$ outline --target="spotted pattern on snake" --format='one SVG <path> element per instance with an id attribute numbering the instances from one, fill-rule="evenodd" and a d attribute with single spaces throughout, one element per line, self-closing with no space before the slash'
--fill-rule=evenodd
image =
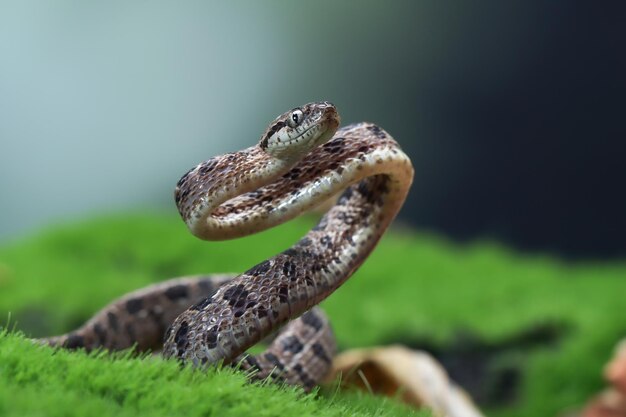
<path id="1" fill-rule="evenodd" d="M 290 248 L 237 276 L 181 278 L 136 291 L 110 304 L 79 329 L 66 335 L 44 339 L 45 343 L 67 347 L 122 349 L 134 345 L 140 350 L 157 348 L 164 332 L 163 355 L 197 367 L 205 367 L 218 363 L 238 365 L 256 379 L 271 379 L 312 389 L 330 369 L 336 342 L 327 318 L 317 305 L 332 293 L 356 271 L 369 255 L 402 206 L 412 182 L 413 170 L 410 160 L 391 136 L 376 124 L 358 123 L 338 129 L 339 116 L 334 105 L 318 101 L 286 112 L 273 121 L 263 134 L 257 146 L 209 159 L 186 173 L 176 185 L 175 198 L 180 214 L 193 234 L 205 240 L 229 239 L 259 232 L 287 221 L 311 209 L 343 191 L 337 202 L 307 234 Z M 256 356 L 245 355 L 246 350 L 278 329 L 282 329 L 266 351 Z"/>

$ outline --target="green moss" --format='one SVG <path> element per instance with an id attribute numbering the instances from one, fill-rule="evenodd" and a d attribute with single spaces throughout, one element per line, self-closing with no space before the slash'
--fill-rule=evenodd
<path id="1" fill-rule="evenodd" d="M 489 410 L 489 415 L 504 416 L 550 415 L 580 403 L 601 386 L 600 370 L 617 340 L 625 334 L 624 295 L 626 291 L 626 265 L 591 263 L 569 265 L 547 257 L 523 257 L 493 244 L 481 243 L 461 247 L 427 235 L 391 232 L 355 276 L 322 305 L 331 317 L 341 349 L 397 342 L 420 344 L 425 341 L 436 347 L 464 346 L 458 342 L 460 332 L 469 333 L 492 353 L 525 332 L 546 324 L 559 330 L 556 342 L 508 348 L 488 366 L 514 366 L 523 371 L 515 400 Z M 123 293 L 154 282 L 176 276 L 212 272 L 240 272 L 291 245 L 313 224 L 312 218 L 296 221 L 259 235 L 228 242 L 202 242 L 192 237 L 176 217 L 156 214 L 112 217 L 55 229 L 0 249 L 0 314 L 11 312 L 13 323 L 32 337 L 65 331 L 81 323 L 102 306 Z M 186 407 L 193 410 L 185 415 L 263 415 L 258 411 L 268 409 L 268 415 L 366 415 L 406 413 L 391 401 L 369 400 L 351 395 L 302 396 L 289 390 L 245 385 L 242 378 L 226 369 L 199 376 L 158 360 L 89 356 L 56 352 L 33 346 L 15 334 L 0 337 L 0 415 L 69 414 L 119 415 L 145 413 L 175 415 Z M 279 412 L 279 405 L 287 403 L 295 408 Z"/>
<path id="2" fill-rule="evenodd" d="M 156 415 L 189 417 L 196 416 L 368 416 L 386 414 L 389 409 L 392 415 L 406 415 L 407 410 L 392 402 L 383 400 L 365 402 L 327 399 L 317 399 L 311 395 L 305 396 L 296 389 L 279 387 L 271 384 L 265 386 L 245 384 L 245 377 L 228 368 L 210 370 L 206 373 L 179 368 L 176 363 L 150 357 L 133 358 L 128 355 L 86 354 L 79 352 L 53 351 L 48 348 L 37 346 L 20 336 L 1 333 L 0 341 L 0 415 L 9 416 L 41 415 L 52 416 L 123 416 Z"/>

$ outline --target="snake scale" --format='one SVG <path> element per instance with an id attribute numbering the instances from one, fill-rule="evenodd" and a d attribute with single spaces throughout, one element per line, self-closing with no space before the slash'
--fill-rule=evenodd
<path id="1" fill-rule="evenodd" d="M 351 276 L 369 255 L 402 206 L 413 178 L 413 169 L 410 160 L 390 135 L 373 123 L 357 123 L 339 129 L 339 116 L 334 105 L 327 102 L 315 102 L 296 108 L 277 117 L 264 132 L 258 145 L 207 160 L 186 173 L 176 185 L 175 198 L 180 214 L 193 234 L 205 240 L 229 239 L 259 232 L 294 218 L 341 192 L 341 196 L 315 227 L 290 248 L 235 277 L 226 275 L 177 278 L 130 293 L 106 306 L 82 327 L 65 335 L 41 339 L 49 345 L 90 350 L 97 348 L 117 350 L 134 346 L 139 351 L 162 348 L 162 355 L 199 368 L 216 363 L 235 364 L 248 371 L 250 377 L 299 385 L 310 391 L 329 371 L 335 349 L 334 337 L 327 318 L 317 305 Z M 246 350 L 280 328 L 278 334 L 263 353 L 255 356 L 245 354 Z"/>

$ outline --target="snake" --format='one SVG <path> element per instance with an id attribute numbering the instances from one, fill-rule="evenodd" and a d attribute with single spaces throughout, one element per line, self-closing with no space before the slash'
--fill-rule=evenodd
<path id="1" fill-rule="evenodd" d="M 337 344 L 329 320 L 318 304 L 344 283 L 365 261 L 403 205 L 413 179 L 413 168 L 410 160 L 391 135 L 376 124 L 363 122 L 340 127 L 339 111 L 329 101 L 308 103 L 284 113 L 271 122 L 255 146 L 211 158 L 188 171 L 177 183 L 174 195 L 178 211 L 192 234 L 203 240 L 223 240 L 245 236 L 274 227 L 313 209 L 336 196 L 340 196 L 314 227 L 292 246 L 238 275 L 209 275 L 174 278 L 127 294 L 107 305 L 79 328 L 66 334 L 40 339 L 43 343 L 61 348 L 90 350 L 98 349 L 119 350 L 133 347 L 139 351 L 162 349 L 162 357 L 179 360 L 180 364 L 202 369 L 220 364 L 238 366 L 253 380 L 269 380 L 302 387 L 306 392 L 318 385 L 331 368 Z M 247 354 L 247 349 L 275 335 L 263 352 L 256 355 Z M 352 301 L 346 301 L 344 308 L 349 308 Z"/>

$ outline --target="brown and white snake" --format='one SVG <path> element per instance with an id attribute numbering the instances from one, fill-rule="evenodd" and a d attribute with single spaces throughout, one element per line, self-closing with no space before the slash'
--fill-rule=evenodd
<path id="1" fill-rule="evenodd" d="M 236 364 L 258 379 L 266 378 L 297 385 L 309 390 L 321 380 L 330 368 L 335 349 L 335 341 L 327 319 L 317 305 L 351 276 L 369 255 L 402 206 L 413 178 L 412 163 L 388 133 L 372 123 L 358 123 L 338 129 L 339 117 L 335 107 L 327 102 L 310 103 L 282 114 L 271 123 L 256 146 L 210 159 L 187 172 L 176 185 L 175 197 L 179 212 L 193 234 L 206 240 L 223 240 L 255 233 L 285 222 L 316 206 L 342 191 L 341 197 L 314 228 L 290 248 L 237 276 L 189 277 L 170 280 L 129 294 L 109 304 L 79 329 L 65 335 L 41 339 L 46 344 L 71 348 L 119 350 L 135 346 L 137 350 L 158 349 L 164 337 L 163 355 L 201 368 L 217 363 Z M 246 355 L 244 351 L 284 325 L 265 352 L 255 356 Z"/>

